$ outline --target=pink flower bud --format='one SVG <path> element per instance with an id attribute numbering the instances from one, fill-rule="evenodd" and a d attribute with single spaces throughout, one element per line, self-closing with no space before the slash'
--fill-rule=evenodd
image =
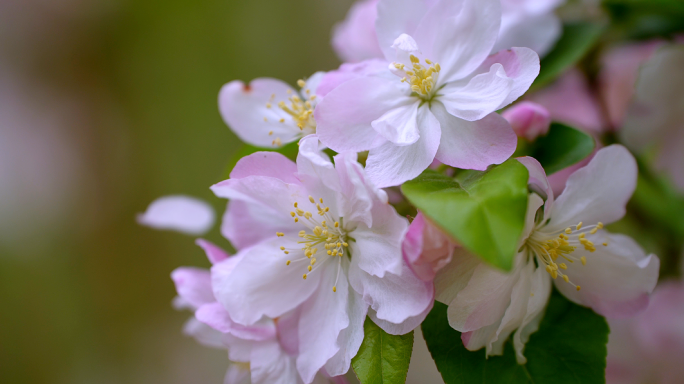
<path id="1" fill-rule="evenodd" d="M 409 227 L 409 229 L 403 241 L 403 253 L 404 259 L 417 277 L 424 281 L 432 281 L 435 277 L 436 273 L 450 262 L 452 258 L 454 249 L 457 246 L 443 232 L 431 223 L 419 212 Z"/>
<path id="2" fill-rule="evenodd" d="M 538 137 L 546 134 L 550 128 L 551 118 L 549 112 L 542 106 L 533 102 L 523 101 L 510 108 L 503 112 L 502 116 L 509 122 L 517 135 L 524 138 L 529 141 L 532 141 Z"/>

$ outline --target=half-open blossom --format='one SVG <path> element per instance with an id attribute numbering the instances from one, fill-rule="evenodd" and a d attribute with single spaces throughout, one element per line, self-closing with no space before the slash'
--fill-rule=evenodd
<path id="1" fill-rule="evenodd" d="M 547 134 L 550 127 L 551 121 L 550 113 L 542 106 L 536 103 L 527 101 L 523 101 L 504 111 L 502 115 L 511 125 L 515 133 L 520 137 L 522 137 L 529 141 L 534 141 L 537 137 L 542 136 Z"/>
<path id="2" fill-rule="evenodd" d="M 684 192 L 684 92 L 684 76 L 681 69 L 684 64 L 684 44 L 673 44 L 657 51 L 643 66 L 639 75 L 634 98 L 630 106 L 621 131 L 622 138 L 629 147 L 639 151 L 655 146 L 658 154 L 657 159 L 657 167 L 669 174 L 677 187 Z"/>
<path id="3" fill-rule="evenodd" d="M 625 206 L 635 188 L 637 171 L 635 160 L 623 146 L 614 145 L 600 150 L 587 166 L 577 171 L 569 178 L 566 188 L 559 198 L 555 199 L 541 165 L 533 158 L 519 158 L 520 162 L 527 166 L 530 173 L 530 192 L 525 227 L 512 272 L 505 273 L 478 261 L 475 257 L 457 248 L 451 264 L 460 268 L 448 265 L 436 276 L 437 299 L 449 304 L 448 315 L 450 325 L 461 332 L 464 345 L 472 351 L 486 346 L 487 354 L 501 354 L 506 340 L 515 331 L 513 340 L 519 362 L 526 362 L 522 352 L 529 335 L 537 329 L 550 294 L 552 281 L 560 292 L 573 302 L 587 306 L 606 317 L 623 317 L 632 315 L 647 307 L 649 295 L 658 279 L 659 259 L 654 255 L 648 255 L 628 236 L 607 233 L 603 226 L 621 218 L 625 212 Z"/>
<path id="4" fill-rule="evenodd" d="M 276 318 L 292 311 L 298 311 L 298 347 L 297 368 L 304 382 L 308 384 L 322 367 L 333 376 L 344 374 L 349 368 L 351 359 L 357 352 L 363 339 L 363 325 L 366 314 L 387 331 L 394 334 L 404 334 L 422 322 L 433 302 L 434 292 L 432 285 L 416 278 L 402 261 L 401 242 L 409 224 L 387 202 L 387 194 L 369 182 L 355 154 L 340 154 L 335 157 L 335 165 L 319 153 L 319 142 L 315 136 L 302 139 L 296 164 L 279 154 L 270 152 L 255 153 L 240 160 L 231 174 L 231 178 L 212 187 L 217 196 L 231 199 L 226 218 L 235 228 L 224 231 L 235 244 L 233 237 L 249 232 L 249 241 L 242 241 L 235 265 L 216 264 L 211 271 L 215 296 L 235 322 L 248 326 L 265 317 Z"/>
<path id="5" fill-rule="evenodd" d="M 243 141 L 256 146 L 265 147 L 280 146 L 316 132 L 316 123 L 313 115 L 315 106 L 319 101 L 315 91 L 324 73 L 318 72 L 306 80 L 298 80 L 299 92 L 280 80 L 268 78 L 255 79 L 247 85 L 237 80 L 226 84 L 221 90 L 219 96 L 219 107 L 221 115 L 226 123 L 239 137 Z"/>
<path id="6" fill-rule="evenodd" d="M 191 267 L 183 267 L 175 270 L 171 275 L 179 295 L 174 302 L 177 309 L 188 309 L 194 312 L 194 316 L 186 323 L 185 332 L 195 338 L 203 345 L 228 350 L 230 363 L 224 384 L 292 384 L 303 383 L 296 368 L 297 342 L 296 314 L 290 313 L 280 317 L 277 321 L 265 318 L 250 326 L 243 326 L 234 322 L 223 306 L 216 301 L 211 285 L 211 275 L 209 270 Z M 207 241 L 200 239 L 196 242 L 203 248 L 212 264 L 223 263 L 224 268 L 234 264 L 239 259 L 229 257 L 222 249 Z M 317 382 L 322 383 L 327 382 L 325 373 L 321 372 L 316 375 Z M 347 383 L 343 378 L 333 378 L 335 383 Z"/>
<path id="7" fill-rule="evenodd" d="M 544 56 L 553 46 L 562 32 L 561 22 L 554 12 L 556 8 L 563 4 L 566 0 L 501 0 L 501 26 L 498 33 L 498 38 L 492 52 L 515 47 L 527 47 L 537 52 L 539 56 Z M 332 45 L 339 57 L 348 64 L 374 58 L 383 58 L 383 52 L 379 44 L 375 28 L 378 0 L 358 0 L 350 9 L 344 21 L 335 26 L 333 33 Z M 416 2 L 411 11 L 418 12 L 423 12 L 436 4 L 438 0 L 424 0 Z M 403 1 L 396 6 L 406 6 L 410 2 Z M 405 18 L 404 22 L 412 21 Z M 408 24 L 405 28 L 412 28 Z"/>
<path id="8" fill-rule="evenodd" d="M 538 55 L 528 48 L 515 48 L 489 56 L 498 34 L 500 15 L 499 0 L 439 0 L 431 8 L 416 0 L 379 0 L 376 26 L 377 36 L 384 53 L 386 68 L 377 74 L 347 81 L 331 91 L 319 104 L 315 111 L 320 141 L 338 152 L 370 150 L 365 168 L 369 178 L 379 187 L 394 186 L 417 176 L 436 159 L 453 167 L 484 170 L 488 165 L 502 163 L 515 151 L 516 137 L 509 124 L 494 112 L 511 103 L 525 92 L 539 73 Z"/>
<path id="9" fill-rule="evenodd" d="M 606 373 L 606 383 L 611 384 L 646 384 L 651 383 L 674 384 L 681 382 L 684 372 L 682 361 L 684 354 L 684 283 L 680 281 L 669 281 L 658 286 L 653 293 L 649 306 L 644 312 L 633 318 L 609 321 L 611 333 L 609 337 Z"/>

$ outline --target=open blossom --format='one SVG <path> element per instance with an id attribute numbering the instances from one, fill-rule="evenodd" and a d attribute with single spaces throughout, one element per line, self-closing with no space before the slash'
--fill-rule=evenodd
<path id="1" fill-rule="evenodd" d="M 225 85 L 221 90 L 219 96 L 219 107 L 221 115 L 226 123 L 243 141 L 253 145 L 263 147 L 280 146 L 316 132 L 316 123 L 313 116 L 315 106 L 319 101 L 315 91 L 324 73 L 318 71 L 305 81 L 300 79 L 297 84 L 301 89 L 297 91 L 282 81 L 268 78 L 255 79 L 247 85 L 240 81 L 233 81 Z"/>
<path id="2" fill-rule="evenodd" d="M 441 0 L 429 8 L 415 0 L 381 0 L 378 5 L 377 36 L 384 53 L 386 68 L 373 75 L 356 78 L 345 82 L 332 90 L 319 104 L 315 111 L 320 141 L 338 152 L 370 150 L 365 168 L 370 178 L 378 187 L 394 186 L 417 176 L 436 159 L 453 167 L 483 170 L 489 165 L 503 162 L 515 151 L 516 137 L 509 124 L 494 112 L 511 103 L 525 92 L 539 73 L 538 55 L 528 48 L 516 48 L 488 56 L 497 38 L 500 16 L 500 3 L 496 0 Z"/>
<path id="3" fill-rule="evenodd" d="M 493 52 L 514 47 L 525 47 L 533 49 L 542 57 L 551 49 L 560 36 L 562 29 L 560 20 L 554 13 L 555 9 L 563 4 L 566 0 L 501 0 L 501 25 Z M 378 0 L 361 0 L 353 4 L 344 21 L 335 26 L 333 33 L 332 45 L 339 57 L 345 62 L 352 63 L 384 56 L 377 37 L 375 27 Z M 429 8 L 436 4 L 437 0 L 422 0 L 422 7 Z"/>
<path id="4" fill-rule="evenodd" d="M 270 152 L 255 153 L 240 160 L 231 174 L 231 178 L 212 187 L 217 196 L 231 199 L 225 219 L 231 225 L 223 230 L 232 242 L 239 245 L 235 266 L 220 262 L 212 267 L 212 283 L 215 295 L 234 321 L 247 326 L 254 324 L 264 317 L 277 318 L 292 311 L 297 311 L 298 343 L 299 353 L 295 363 L 304 382 L 308 384 L 322 367 L 333 376 L 346 373 L 363 340 L 363 325 L 366 314 L 390 334 L 405 334 L 422 322 L 432 305 L 434 294 L 432 284 L 424 282 L 414 276 L 402 260 L 401 241 L 409 225 L 387 202 L 387 195 L 368 181 L 354 154 L 340 154 L 335 157 L 335 165 L 320 154 L 316 136 L 302 139 L 296 164 L 279 154 Z"/>
<path id="5" fill-rule="evenodd" d="M 448 314 L 450 325 L 462 333 L 462 339 L 467 349 L 476 350 L 486 346 L 487 354 L 502 354 L 504 343 L 515 330 L 514 344 L 519 362 L 524 363 L 523 349 L 529 335 L 537 329 L 550 294 L 552 280 L 558 290 L 573 302 L 587 306 L 606 317 L 621 317 L 633 315 L 647 307 L 650 294 L 658 279 L 659 259 L 654 255 L 648 255 L 628 236 L 606 233 L 603 226 L 621 218 L 625 211 L 625 206 L 636 186 L 637 163 L 623 146 L 613 145 L 600 150 L 587 166 L 575 172 L 569 179 L 565 191 L 555 200 L 541 165 L 531 157 L 518 159 L 530 170 L 530 189 L 537 192 L 530 193 L 525 227 L 513 270 L 509 273 L 502 272 L 481 262 L 457 247 L 452 262 L 438 273 L 436 279 L 437 299 L 449 305 Z"/>
<path id="6" fill-rule="evenodd" d="M 606 383 L 611 384 L 645 384 L 650 383 L 673 384 L 680 383 L 684 374 L 684 366 L 681 359 L 684 353 L 684 285 L 681 281 L 669 281 L 658 286 L 653 293 L 649 306 L 644 312 L 633 318 L 613 320 L 609 321 L 611 332 L 609 337 L 606 373 Z"/>
<path id="7" fill-rule="evenodd" d="M 211 275 L 209 270 L 191 267 L 180 267 L 171 274 L 179 294 L 174 303 L 178 309 L 188 309 L 194 312 L 194 316 L 186 323 L 185 332 L 198 340 L 201 344 L 216 348 L 227 349 L 231 363 L 226 374 L 224 384 L 294 384 L 302 382 L 296 369 L 297 341 L 297 329 L 293 327 L 296 314 L 286 314 L 276 321 L 265 318 L 251 326 L 244 326 L 234 323 L 226 311 L 215 299 L 211 285 Z M 207 241 L 200 239 L 196 242 L 203 248 L 212 264 L 223 262 L 224 266 L 234 264 L 237 259 L 229 257 L 222 249 Z M 316 374 L 316 383 L 328 383 L 325 373 Z M 347 383 L 343 378 L 334 378 L 335 383 Z"/>
<path id="8" fill-rule="evenodd" d="M 656 162 L 658 168 L 668 173 L 678 188 L 684 192 L 684 94 L 681 90 L 684 86 L 684 76 L 681 69 L 684 64 L 684 44 L 672 44 L 657 51 L 643 66 L 639 76 L 634 97 L 624 121 L 621 136 L 625 143 L 631 148 L 638 151 L 643 151 L 655 145 L 658 155 Z"/>

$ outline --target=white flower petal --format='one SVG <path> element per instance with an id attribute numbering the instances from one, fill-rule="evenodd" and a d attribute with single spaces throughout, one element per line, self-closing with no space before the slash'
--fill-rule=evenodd
<path id="1" fill-rule="evenodd" d="M 215 215 L 213 208 L 205 202 L 198 199 L 185 196 L 167 196 L 155 200 L 147 209 L 145 213 L 138 215 L 137 220 L 139 224 L 158 229 L 167 229 L 193 235 L 199 235 L 204 233 L 210 229 L 214 223 Z"/>
<path id="2" fill-rule="evenodd" d="M 493 64 L 488 72 L 477 75 L 467 81 L 451 82 L 441 89 L 439 99 L 450 114 L 459 118 L 470 121 L 475 121 L 481 119 L 500 108 L 508 96 L 511 92 L 514 83 L 512 79 L 508 77 L 503 67 L 500 63 Z"/>
<path id="3" fill-rule="evenodd" d="M 339 260 L 333 259 L 320 268 L 318 285 L 309 287 L 314 291 L 309 300 L 302 305 L 299 327 L 300 353 L 297 357 L 297 368 L 304 382 L 311 382 L 319 370 L 347 344 L 347 340 L 338 339 L 343 330 L 350 326 L 350 320 L 347 312 L 349 296 L 349 288 L 346 276 L 345 269 L 346 260 L 339 270 L 333 263 L 337 264 Z M 354 335 L 344 333 L 350 337 Z M 337 291 L 332 291 L 335 286 Z"/>
<path id="4" fill-rule="evenodd" d="M 405 218 L 398 215 L 393 207 L 386 203 L 375 203 L 372 209 L 373 225 L 370 229 L 364 223 L 359 223 L 351 236 L 355 239 L 349 242 L 352 254 L 352 262 L 368 274 L 375 276 L 382 277 L 387 273 L 392 273 L 399 275 L 403 269 L 402 242 L 404 235 L 408 230 L 408 222 Z"/>
<path id="5" fill-rule="evenodd" d="M 514 47 L 527 47 L 533 50 L 543 57 L 552 49 L 562 33 L 562 24 L 559 18 L 552 11 L 544 14 L 524 17 L 517 16 L 507 17 L 507 12 L 504 10 L 498 39 L 492 50 L 492 53 Z M 532 0 L 537 3 L 540 0 Z"/>
<path id="6" fill-rule="evenodd" d="M 185 323 L 183 330 L 184 334 L 192 337 L 199 343 L 204 346 L 217 349 L 225 349 L 226 347 L 223 341 L 224 338 L 222 333 L 199 321 L 194 316 Z"/>
<path id="7" fill-rule="evenodd" d="M 504 163 L 514 152 L 517 145 L 517 137 L 508 122 L 499 115 L 495 113 L 490 114 L 478 121 L 470 122 L 449 114 L 441 103 L 433 103 L 432 110 L 441 125 L 441 136 L 439 148 L 436 155 L 437 160 L 448 165 L 465 169 L 486 170 L 489 165 Z"/>
<path id="8" fill-rule="evenodd" d="M 654 255 L 646 255 L 639 245 L 628 236 L 600 232 L 595 235 L 590 235 L 586 237 L 595 243 L 597 249 L 593 253 L 580 248 L 571 254 L 577 258 L 586 256 L 586 266 L 578 262 L 572 263 L 567 263 L 567 271 L 562 271 L 568 275 L 571 282 L 582 287 L 579 292 L 573 286 L 559 279 L 555 281 L 557 288 L 569 299 L 579 304 L 589 306 L 598 313 L 608 317 L 615 318 L 631 316 L 645 308 L 648 304 L 648 297 L 655 287 L 659 273 L 659 259 Z M 609 246 L 601 245 L 605 241 Z"/>
<path id="9" fill-rule="evenodd" d="M 418 109 L 420 102 L 418 100 L 412 104 L 405 105 L 391 110 L 387 112 L 376 120 L 370 124 L 378 134 L 397 146 L 405 146 L 415 143 L 420 137 L 417 122 Z"/>
<path id="10" fill-rule="evenodd" d="M 514 269 L 509 273 L 505 273 L 486 264 L 480 264 L 475 270 L 467 286 L 459 292 L 455 299 L 450 304 L 447 312 L 450 325 L 455 329 L 461 332 L 475 331 L 483 327 L 495 324 L 502 319 L 511 300 L 511 293 L 520 275 L 520 271 L 525 262 L 523 257 L 518 256 Z"/>
<path id="11" fill-rule="evenodd" d="M 531 294 L 527 306 L 527 312 L 520 326 L 514 335 L 513 340 L 516 353 L 516 359 L 520 365 L 526 363 L 526 359 L 523 354 L 524 348 L 531 334 L 537 331 L 542 318 L 551 293 L 551 281 L 550 276 L 543 267 L 537 267 L 533 273 L 531 280 Z"/>
<path id="12" fill-rule="evenodd" d="M 379 144 L 377 132 L 371 128 L 371 123 L 392 109 L 413 102 L 398 78 L 390 79 L 372 76 L 360 78 L 348 81 L 338 86 L 329 93 L 325 97 L 317 106 L 314 113 L 317 124 L 317 135 L 324 144 L 337 152 L 358 152 L 371 149 Z"/>
<path id="13" fill-rule="evenodd" d="M 380 47 L 388 61 L 393 61 L 395 57 L 395 50 L 392 46 L 396 38 L 402 34 L 407 34 L 412 35 L 422 18 L 427 12 L 434 1 L 398 0 L 382 0 L 378 2 L 377 9 L 378 15 L 375 24 L 378 42 Z"/>
<path id="14" fill-rule="evenodd" d="M 419 317 L 427 314 L 426 309 L 434 303 L 434 289 L 432 283 L 425 282 L 417 278 L 404 263 L 401 275 L 388 273 L 381 277 L 373 276 L 359 269 L 353 268 L 355 265 L 352 259 L 352 268 L 349 276 L 350 282 L 356 291 L 362 293 L 364 299 L 371 307 L 373 311 L 372 316 L 385 322 L 375 322 L 382 327 L 388 323 L 392 323 L 396 326 L 390 326 L 384 331 L 391 332 L 396 332 L 406 328 L 398 325 L 411 325 L 412 321 L 402 324 L 408 320 L 415 320 Z"/>
<path id="15" fill-rule="evenodd" d="M 249 370 L 238 364 L 230 364 L 225 376 L 224 380 L 224 384 L 252 384 L 251 379 L 251 374 Z"/>
<path id="16" fill-rule="evenodd" d="M 498 328 L 489 341 L 487 345 L 487 355 L 499 355 L 503 354 L 504 343 L 509 339 L 510 334 L 520 327 L 527 313 L 528 304 L 532 291 L 532 278 L 535 267 L 535 263 L 531 261 L 524 265 L 521 269 L 519 277 L 511 292 L 510 303 L 504 315 Z"/>
<path id="17" fill-rule="evenodd" d="M 556 201 L 549 224 L 545 227 L 543 231 L 553 232 L 581 222 L 587 225 L 601 222 L 608 224 L 619 220 L 625 213 L 625 206 L 636 188 L 637 170 L 636 162 L 628 150 L 618 144 L 600 149 L 586 167 L 582 168 L 571 175 L 568 180 L 565 189 Z"/>
<path id="18" fill-rule="evenodd" d="M 221 89 L 219 96 L 219 109 L 225 122 L 243 141 L 256 146 L 267 147 L 273 147 L 273 139 L 278 138 L 284 143 L 293 141 L 299 136 L 301 132 L 291 116 L 277 106 L 282 101 L 289 105 L 288 98 L 297 92 L 281 80 L 264 78 L 253 80 L 248 86 L 240 81 L 234 81 L 227 84 Z M 283 124 L 279 121 L 284 118 Z"/>
<path id="19" fill-rule="evenodd" d="M 251 352 L 250 367 L 252 384 L 286 384 L 301 383 L 295 364 L 295 359 L 284 352 L 276 340 L 274 339 L 269 341 L 255 342 Z"/>
<path id="20" fill-rule="evenodd" d="M 434 280 L 436 295 L 436 300 L 448 305 L 455 299 L 459 292 L 467 286 L 476 268 L 483 262 L 478 258 L 464 248 L 460 247 L 456 247 L 453 254 L 451 262 L 438 272 Z"/>
<path id="21" fill-rule="evenodd" d="M 341 331 L 336 342 L 341 348 L 324 366 L 326 372 L 331 376 L 337 376 L 342 375 L 348 372 L 353 357 L 356 356 L 364 338 L 364 323 L 368 310 L 368 306 L 360 295 L 349 285 L 349 292 L 347 310 L 349 317 L 349 326 Z"/>
<path id="22" fill-rule="evenodd" d="M 304 256 L 298 255 L 285 255 L 279 248 L 281 242 L 277 239 L 272 241 L 259 244 L 241 251 L 233 257 L 240 257 L 239 262 L 234 266 L 227 264 L 232 258 L 212 267 L 212 284 L 216 298 L 226 309 L 235 322 L 245 325 L 252 325 L 264 316 L 275 318 L 284 314 L 306 301 L 318 285 L 321 275 L 314 273 L 305 280 L 301 277 L 306 270 L 301 263 L 294 262 L 290 265 L 286 265 L 287 260 Z M 282 244 L 289 245 L 284 240 Z"/>
<path id="23" fill-rule="evenodd" d="M 418 110 L 417 121 L 420 137 L 414 144 L 403 146 L 398 146 L 389 142 L 370 150 L 366 165 L 366 171 L 371 181 L 377 186 L 381 188 L 398 185 L 419 175 L 432 163 L 439 147 L 441 134 L 440 123 L 435 117 L 427 106 L 423 106 Z"/>
<path id="24" fill-rule="evenodd" d="M 425 15 L 412 35 L 419 45 L 424 56 L 429 59 L 440 64 L 439 84 L 461 79 L 467 76 L 480 66 L 488 55 L 497 39 L 500 25 L 501 11 L 499 0 L 439 0 Z"/>

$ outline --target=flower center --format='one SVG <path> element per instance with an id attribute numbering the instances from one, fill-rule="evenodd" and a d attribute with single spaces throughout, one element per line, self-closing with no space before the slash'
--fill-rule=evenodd
<path id="1" fill-rule="evenodd" d="M 418 97 L 428 100 L 432 97 L 436 82 L 441 69 L 439 64 L 426 59 L 424 61 L 427 66 L 422 65 L 419 58 L 413 55 L 410 55 L 410 59 L 412 66 L 411 70 L 407 70 L 405 64 L 397 63 L 392 63 L 395 69 L 407 75 L 400 80 L 408 83 L 412 91 L 416 93 Z"/>
<path id="2" fill-rule="evenodd" d="M 295 94 L 290 90 L 287 91 L 289 95 L 287 102 L 281 101 L 277 103 L 278 108 L 287 114 L 289 119 L 298 127 L 301 132 L 301 136 L 311 134 L 316 132 L 316 123 L 313 116 L 314 110 L 314 103 L 316 99 L 316 95 L 311 95 L 311 89 L 304 90 L 306 82 L 300 78 L 297 83 L 305 95 L 304 97 Z M 276 95 L 272 94 L 266 106 L 269 110 L 272 108 Z M 271 143 L 275 146 L 282 146 L 282 140 L 277 136 Z M 278 121 L 283 124 L 286 123 L 286 118 L 282 117 Z M 269 135 L 271 136 L 275 133 L 270 130 Z M 267 122 L 268 118 L 264 116 L 264 121 Z"/>
<path id="3" fill-rule="evenodd" d="M 317 201 L 310 195 L 308 200 L 317 207 L 317 217 L 309 211 L 305 211 L 300 208 L 298 202 L 294 202 L 294 210 L 290 214 L 295 223 L 300 223 L 307 228 L 298 232 L 298 238 L 293 239 L 298 246 L 290 247 L 281 246 L 280 248 L 287 256 L 291 253 L 302 254 L 301 258 L 286 261 L 287 266 L 305 261 L 307 272 L 302 275 L 304 280 L 329 260 L 337 261 L 337 275 L 333 291 L 336 292 L 336 284 L 339 278 L 342 259 L 346 253 L 349 257 L 348 245 L 348 234 L 343 225 L 343 218 L 335 219 L 329 212 L 329 207 L 324 207 L 322 197 Z M 277 232 L 277 237 L 285 237 L 285 233 Z M 322 258 L 322 261 L 318 261 L 318 257 Z"/>
<path id="4" fill-rule="evenodd" d="M 593 253 L 596 249 L 594 243 L 590 240 L 586 238 L 587 234 L 594 235 L 599 230 L 603 228 L 603 223 L 599 222 L 595 225 L 584 227 L 582 221 L 572 228 L 572 226 L 560 231 L 552 233 L 546 233 L 539 230 L 535 230 L 528 239 L 525 246 L 534 254 L 536 255 L 538 260 L 546 266 L 546 271 L 555 279 L 560 276 L 565 282 L 571 284 L 579 291 L 581 287 L 571 282 L 569 276 L 562 272 L 568 268 L 566 262 L 572 263 L 579 261 L 582 265 L 586 265 L 587 261 L 585 256 L 577 257 L 573 254 L 577 248 L 582 247 L 586 250 Z M 602 242 L 603 246 L 608 246 L 608 242 Z"/>

